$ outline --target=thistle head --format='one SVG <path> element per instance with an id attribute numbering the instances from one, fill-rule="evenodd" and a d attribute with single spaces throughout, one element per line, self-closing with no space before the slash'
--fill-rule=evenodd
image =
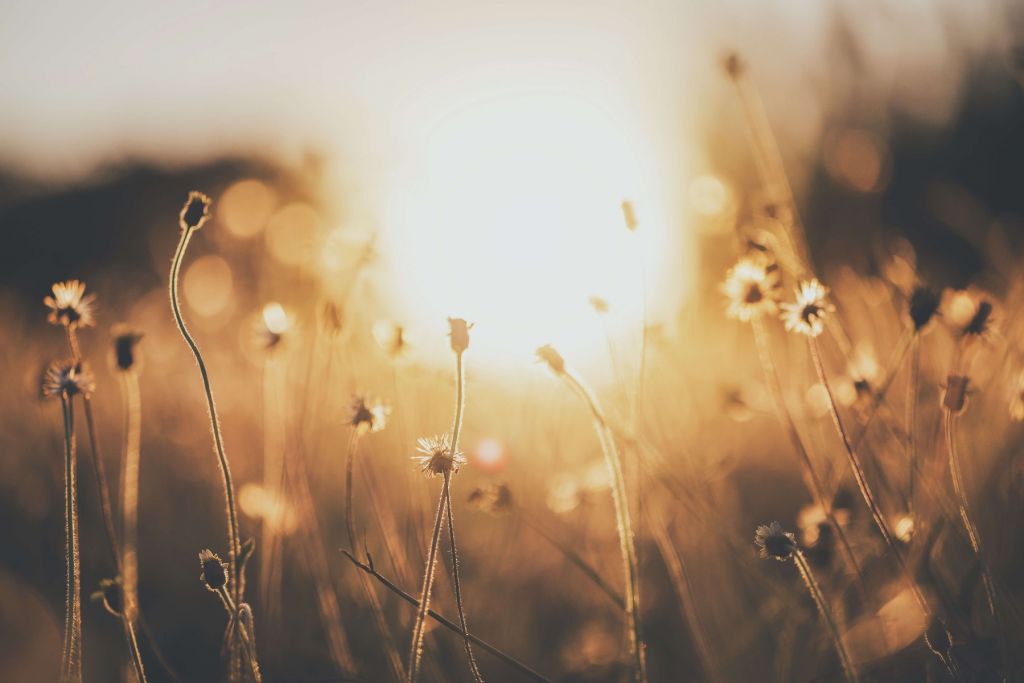
<path id="1" fill-rule="evenodd" d="M 465 457 L 457 451 L 453 451 L 450 445 L 449 435 L 445 434 L 429 438 L 418 438 L 417 454 L 412 457 L 418 463 L 422 472 L 428 477 L 451 474 L 457 472 L 466 462 Z"/>
<path id="2" fill-rule="evenodd" d="M 98 589 L 90 595 L 91 600 L 101 602 L 105 610 L 113 616 L 117 617 L 121 617 L 124 612 L 124 593 L 122 581 L 120 577 L 112 579 L 101 579 L 98 585 Z"/>
<path id="3" fill-rule="evenodd" d="M 547 364 L 550 369 L 557 375 L 561 375 L 565 373 L 566 368 L 564 359 L 558 351 L 551 345 L 545 345 L 537 349 L 536 353 L 539 360 Z"/>
<path id="4" fill-rule="evenodd" d="M 914 288 L 911 294 L 908 306 L 908 312 L 914 327 L 914 331 L 920 331 L 928 324 L 938 311 L 940 301 L 940 297 L 932 290 L 925 287 L 919 286 Z"/>
<path id="5" fill-rule="evenodd" d="M 793 331 L 813 338 L 819 336 L 824 331 L 824 319 L 827 314 L 835 311 L 834 307 L 828 300 L 828 288 L 816 279 L 812 279 L 800 283 L 796 290 L 796 299 L 794 303 L 782 303 L 782 318 L 787 331 Z"/>
<path id="6" fill-rule="evenodd" d="M 727 273 L 726 278 L 720 288 L 728 299 L 727 316 L 746 322 L 765 314 L 775 314 L 778 309 L 780 283 L 778 266 L 760 252 L 753 255 L 741 258 Z"/>
<path id="7" fill-rule="evenodd" d="M 385 428 L 387 417 L 390 413 L 390 409 L 377 399 L 371 399 L 364 395 L 355 395 L 352 401 L 350 423 L 356 431 L 361 435 L 378 432 Z"/>
<path id="8" fill-rule="evenodd" d="M 121 371 L 129 371 L 136 367 L 140 359 L 137 347 L 144 335 L 140 332 L 120 323 L 114 327 L 112 331 L 113 358 L 117 369 Z"/>
<path id="9" fill-rule="evenodd" d="M 774 521 L 767 525 L 762 525 L 757 528 L 755 535 L 755 544 L 760 550 L 761 559 L 773 558 L 780 561 L 784 561 L 790 558 L 797 549 L 797 545 L 794 534 L 784 531 L 779 522 Z"/>
<path id="10" fill-rule="evenodd" d="M 70 398 L 75 395 L 89 396 L 95 390 L 95 383 L 93 375 L 83 363 L 76 363 L 70 360 L 52 362 L 45 371 L 41 386 L 43 396 L 49 398 L 62 396 Z"/>
<path id="11" fill-rule="evenodd" d="M 200 579 L 209 590 L 213 592 L 218 592 L 227 586 L 229 578 L 227 566 L 222 561 L 220 557 L 210 549 L 205 549 L 199 552 L 199 558 L 201 566 L 201 570 Z"/>
<path id="12" fill-rule="evenodd" d="M 448 320 L 450 331 L 449 330 L 450 343 L 452 351 L 458 354 L 465 352 L 468 348 L 469 344 L 469 331 L 473 326 L 461 318 L 453 318 L 449 317 Z"/>
<path id="13" fill-rule="evenodd" d="M 95 322 L 94 313 L 95 294 L 85 295 L 86 284 L 77 280 L 69 280 L 56 283 L 52 286 L 52 296 L 45 297 L 42 303 L 50 309 L 47 320 L 52 325 L 62 325 L 70 329 L 93 326 Z"/>
<path id="14" fill-rule="evenodd" d="M 211 216 L 210 208 L 212 204 L 210 197 L 203 193 L 198 191 L 191 191 L 179 215 L 179 223 L 182 230 L 198 230 Z"/>

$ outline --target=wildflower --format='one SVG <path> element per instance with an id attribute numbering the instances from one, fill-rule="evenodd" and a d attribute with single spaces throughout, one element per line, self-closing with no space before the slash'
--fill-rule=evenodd
<path id="1" fill-rule="evenodd" d="M 506 512 L 513 506 L 513 501 L 511 490 L 507 484 L 501 483 L 474 488 L 466 499 L 472 506 L 481 511 L 489 514 L 496 515 Z"/>
<path id="2" fill-rule="evenodd" d="M 943 409 L 953 414 L 958 414 L 962 412 L 964 408 L 966 395 L 968 393 L 969 377 L 961 375 L 949 375 L 943 396 Z"/>
<path id="3" fill-rule="evenodd" d="M 182 230 L 198 230 L 211 217 L 210 208 L 212 201 L 206 194 L 196 191 L 191 191 L 179 215 L 179 223 Z"/>
<path id="4" fill-rule="evenodd" d="M 769 262 L 767 258 L 759 255 L 740 259 L 728 272 L 720 290 L 728 297 L 727 316 L 746 322 L 766 313 L 774 314 L 777 310 L 779 296 L 778 291 L 780 284 L 777 264 Z"/>
<path id="5" fill-rule="evenodd" d="M 199 552 L 199 558 L 201 565 L 201 573 L 200 578 L 207 588 L 213 592 L 217 592 L 227 586 L 228 580 L 228 570 L 218 555 L 209 549 L 205 549 Z"/>
<path id="6" fill-rule="evenodd" d="M 770 557 L 782 561 L 789 559 L 797 548 L 795 537 L 792 533 L 785 532 L 778 522 L 773 521 L 768 525 L 762 525 L 757 528 L 755 536 L 755 544 L 760 550 L 760 558 L 765 559 Z"/>
<path id="7" fill-rule="evenodd" d="M 982 337 L 987 335 L 991 325 L 991 316 L 993 309 L 992 304 L 986 300 L 982 300 L 977 306 L 972 317 L 962 329 L 961 334 L 965 336 L 971 336 Z"/>
<path id="8" fill-rule="evenodd" d="M 919 331 L 924 328 L 937 312 L 939 307 L 940 301 L 939 297 L 933 290 L 920 286 L 914 288 L 909 301 L 909 314 L 914 326 L 915 331 Z"/>
<path id="9" fill-rule="evenodd" d="M 589 297 L 588 302 L 597 314 L 606 314 L 609 310 L 609 305 L 606 300 L 599 296 L 594 295 Z"/>
<path id="10" fill-rule="evenodd" d="M 116 325 L 113 330 L 113 346 L 114 358 L 117 368 L 124 372 L 133 368 L 139 359 L 136 347 L 143 337 L 143 333 L 137 331 L 125 325 Z"/>
<path id="11" fill-rule="evenodd" d="M 85 295 L 86 284 L 77 280 L 69 280 L 62 282 L 55 283 L 52 287 L 53 296 L 44 297 L 43 303 L 51 310 L 47 319 L 50 324 L 61 325 L 73 329 L 80 327 L 89 327 L 95 324 L 93 313 L 95 294 Z"/>
<path id="12" fill-rule="evenodd" d="M 539 360 L 545 362 L 556 375 L 564 374 L 565 370 L 565 363 L 563 358 L 557 350 L 552 345 L 545 345 L 536 350 Z"/>
<path id="13" fill-rule="evenodd" d="M 69 361 L 55 361 L 50 364 L 45 372 L 41 387 L 44 397 L 71 396 L 79 394 L 86 396 L 90 395 L 96 387 L 93 375 L 83 364 Z"/>
<path id="14" fill-rule="evenodd" d="M 256 324 L 255 331 L 256 343 L 262 350 L 269 351 L 279 346 L 284 340 L 291 326 L 291 321 L 285 309 L 278 303 L 270 302 L 263 307 L 261 318 Z"/>
<path id="15" fill-rule="evenodd" d="M 421 454 L 412 457 L 419 463 L 422 472 L 429 477 L 457 472 L 466 462 L 465 458 L 460 452 L 451 450 L 448 434 L 427 438 L 419 438 L 417 451 Z"/>
<path id="16" fill-rule="evenodd" d="M 621 202 L 621 207 L 625 224 L 628 230 L 635 232 L 639 225 L 635 215 L 634 208 L 631 202 L 627 200 Z"/>
<path id="17" fill-rule="evenodd" d="M 460 354 L 467 350 L 469 345 L 469 330 L 474 326 L 471 324 L 467 324 L 466 320 L 459 318 L 453 318 L 449 317 L 448 321 L 450 329 L 449 333 L 451 348 L 453 352 Z"/>
<path id="18" fill-rule="evenodd" d="M 90 597 L 93 601 L 97 601 L 101 602 L 105 610 L 113 616 L 118 617 L 122 616 L 124 608 L 124 594 L 122 581 L 120 577 L 112 579 L 104 579 L 100 580 L 98 590 L 92 593 Z"/>
<path id="19" fill-rule="evenodd" d="M 389 321 L 381 320 L 374 324 L 373 333 L 375 340 L 382 350 L 392 359 L 397 359 L 404 355 L 409 349 L 409 343 L 403 326 Z"/>
<path id="20" fill-rule="evenodd" d="M 833 305 L 827 301 L 828 289 L 815 278 L 800 284 L 796 291 L 796 303 L 782 303 L 783 312 L 782 317 L 786 329 L 811 337 L 818 337 L 824 329 L 823 321 L 825 314 L 835 310 Z"/>
<path id="21" fill-rule="evenodd" d="M 391 410 L 378 400 L 372 400 L 362 395 L 358 395 L 353 398 L 352 405 L 352 414 L 350 423 L 356 430 L 360 434 L 376 433 L 384 429 L 386 425 L 386 419 Z"/>

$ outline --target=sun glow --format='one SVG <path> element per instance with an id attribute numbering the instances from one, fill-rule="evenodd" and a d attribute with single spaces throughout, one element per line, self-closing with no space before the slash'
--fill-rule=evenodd
<path id="1" fill-rule="evenodd" d="M 654 291 L 666 248 L 686 248 L 675 239 L 666 240 L 666 221 L 651 140 L 631 116 L 618 116 L 600 102 L 559 92 L 502 92 L 457 106 L 428 129 L 414 156 L 405 160 L 390 186 L 398 189 L 387 199 L 388 254 L 395 274 L 392 279 L 408 325 L 429 339 L 450 314 L 475 322 L 472 344 L 477 356 L 530 358 L 536 347 L 550 341 L 576 362 L 604 352 L 604 334 L 638 333 L 644 311 L 645 278 L 648 292 Z M 627 230 L 621 202 L 628 199 L 635 208 L 638 230 Z M 608 313 L 599 316 L 588 302 L 595 294 L 609 303 Z"/>

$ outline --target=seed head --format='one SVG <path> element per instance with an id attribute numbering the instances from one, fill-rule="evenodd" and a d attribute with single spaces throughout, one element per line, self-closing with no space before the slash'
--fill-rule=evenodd
<path id="1" fill-rule="evenodd" d="M 100 580 L 97 590 L 91 594 L 90 598 L 94 601 L 100 601 L 107 612 L 116 617 L 120 617 L 123 613 L 124 607 L 124 594 L 122 581 L 120 577 L 112 579 L 104 579 Z"/>
<path id="2" fill-rule="evenodd" d="M 449 436 L 445 434 L 429 438 L 418 438 L 418 454 L 412 458 L 419 463 L 421 470 L 426 476 L 431 477 L 457 472 L 466 462 L 465 457 L 460 453 L 451 449 Z"/>
<path id="3" fill-rule="evenodd" d="M 61 396 L 70 397 L 79 394 L 89 397 L 95 388 L 94 377 L 87 367 L 80 363 L 75 363 L 70 360 L 52 362 L 45 371 L 41 386 L 43 396 L 49 398 Z"/>
<path id="4" fill-rule="evenodd" d="M 536 353 L 540 361 L 544 362 L 557 375 L 565 374 L 565 363 L 563 358 L 557 350 L 552 345 L 545 345 L 537 349 Z"/>
<path id="5" fill-rule="evenodd" d="M 782 304 L 782 318 L 786 329 L 811 337 L 818 337 L 824 329 L 823 319 L 826 314 L 835 311 L 834 306 L 828 301 L 827 297 L 829 290 L 815 278 L 800 284 L 796 291 L 796 302 Z"/>
<path id="6" fill-rule="evenodd" d="M 765 314 L 774 314 L 778 311 L 779 292 L 780 284 L 778 266 L 762 254 L 741 258 L 728 272 L 721 288 L 728 300 L 727 316 L 746 322 Z"/>
<path id="7" fill-rule="evenodd" d="M 227 586 L 229 578 L 228 573 L 228 569 L 219 556 L 209 549 L 205 549 L 199 552 L 199 558 L 201 566 L 201 572 L 200 579 L 210 591 L 216 592 Z"/>
<path id="8" fill-rule="evenodd" d="M 469 330 L 474 326 L 471 324 L 467 324 L 466 320 L 459 318 L 453 318 L 449 317 L 448 320 L 450 330 L 449 334 L 451 349 L 458 354 L 465 352 L 468 348 L 469 344 Z"/>
<path id="9" fill-rule="evenodd" d="M 114 327 L 112 331 L 113 353 L 116 366 L 120 371 L 127 371 L 135 367 L 139 360 L 139 355 L 137 347 L 144 334 L 120 323 Z"/>
<path id="10" fill-rule="evenodd" d="M 739 78 L 744 72 L 745 68 L 745 64 L 736 52 L 730 52 L 722 59 L 722 65 L 728 77 L 734 80 Z"/>
<path id="11" fill-rule="evenodd" d="M 43 303 L 51 310 L 47 319 L 50 324 L 64 326 L 71 329 L 93 326 L 95 322 L 93 314 L 95 298 L 94 294 L 85 295 L 86 284 L 77 280 L 70 280 L 56 283 L 52 287 L 53 296 L 44 297 Z"/>
<path id="12" fill-rule="evenodd" d="M 909 302 L 909 314 L 914 326 L 915 331 L 919 331 L 924 328 L 937 312 L 940 304 L 940 298 L 934 291 L 925 287 L 917 286 L 912 293 Z"/>
<path id="13" fill-rule="evenodd" d="M 962 375 L 949 375 L 947 381 L 943 397 L 943 409 L 955 415 L 964 411 L 966 395 L 968 393 L 969 377 Z"/>
<path id="14" fill-rule="evenodd" d="M 350 423 L 360 435 L 378 432 L 385 428 L 387 417 L 390 413 L 390 409 L 378 400 L 370 398 L 364 395 L 355 395 L 352 402 L 352 412 Z"/>
<path id="15" fill-rule="evenodd" d="M 509 486 L 503 482 L 474 488 L 470 493 L 467 500 L 472 506 L 483 512 L 494 515 L 498 515 L 508 511 L 513 505 L 513 498 Z"/>
<path id="16" fill-rule="evenodd" d="M 786 532 L 778 522 L 774 521 L 767 525 L 758 526 L 755 536 L 755 544 L 760 550 L 760 558 L 765 559 L 770 557 L 782 561 L 789 559 L 797 548 L 795 537 L 792 533 Z"/>
<path id="17" fill-rule="evenodd" d="M 191 191 L 179 215 L 179 223 L 182 230 L 196 230 L 202 227 L 203 225 L 211 216 L 210 208 L 212 204 L 212 200 L 204 193 L 197 191 Z"/>

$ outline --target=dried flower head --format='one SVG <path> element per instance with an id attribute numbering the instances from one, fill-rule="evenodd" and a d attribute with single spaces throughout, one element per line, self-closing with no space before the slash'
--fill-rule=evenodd
<path id="1" fill-rule="evenodd" d="M 625 200 L 621 202 L 621 207 L 625 224 L 628 230 L 632 232 L 636 231 L 639 225 L 637 220 L 632 202 Z"/>
<path id="2" fill-rule="evenodd" d="M 969 377 L 962 375 L 949 375 L 947 379 L 942 401 L 943 409 L 953 414 L 959 414 L 964 410 L 966 397 L 969 385 Z"/>
<path id="3" fill-rule="evenodd" d="M 782 561 L 789 559 L 797 548 L 795 537 L 792 533 L 786 532 L 778 522 L 773 521 L 768 525 L 762 525 L 757 528 L 755 536 L 755 544 L 760 550 L 760 558 L 765 559 L 770 557 Z"/>
<path id="4" fill-rule="evenodd" d="M 596 295 L 589 296 L 588 302 L 595 312 L 599 314 L 606 314 L 609 310 L 609 303 L 603 298 Z"/>
<path id="5" fill-rule="evenodd" d="M 732 318 L 749 321 L 762 315 L 776 313 L 780 296 L 779 291 L 780 283 L 778 266 L 762 254 L 757 254 L 740 259 L 729 271 L 720 289 L 728 298 L 727 315 Z"/>
<path id="6" fill-rule="evenodd" d="M 448 320 L 450 330 L 449 334 L 451 349 L 456 353 L 463 353 L 468 349 L 469 343 L 469 331 L 473 326 L 461 318 L 453 318 L 449 317 Z"/>
<path id="7" fill-rule="evenodd" d="M 373 327 L 373 333 L 375 340 L 380 347 L 392 360 L 397 360 L 408 353 L 410 345 L 403 326 L 390 321 L 382 320 L 376 322 Z"/>
<path id="8" fill-rule="evenodd" d="M 816 337 L 821 334 L 824 329 L 823 319 L 826 314 L 834 311 L 834 307 L 827 299 L 829 289 L 816 279 L 811 280 L 800 283 L 796 291 L 796 302 L 782 304 L 782 318 L 786 329 L 811 337 Z"/>
<path id="9" fill-rule="evenodd" d="M 914 326 L 915 331 L 919 331 L 927 325 L 937 312 L 940 304 L 940 297 L 931 289 L 919 286 L 914 288 L 911 294 L 908 307 L 908 311 Z"/>
<path id="10" fill-rule="evenodd" d="M 390 413 L 390 409 L 378 400 L 370 398 L 364 395 L 356 395 L 351 403 L 352 411 L 350 423 L 360 435 L 378 432 L 385 428 L 387 417 Z"/>
<path id="11" fill-rule="evenodd" d="M 43 396 L 49 398 L 61 396 L 70 397 L 79 394 L 86 396 L 90 395 L 95 389 L 94 377 L 87 367 L 80 363 L 76 363 L 70 360 L 52 362 L 45 371 L 41 386 Z"/>
<path id="12" fill-rule="evenodd" d="M 80 327 L 89 327 L 95 324 L 93 313 L 95 298 L 94 294 L 85 295 L 86 284 L 77 280 L 70 280 L 56 283 L 52 287 L 53 296 L 44 297 L 43 303 L 51 309 L 47 319 L 50 324 L 61 325 L 73 329 Z"/>
<path id="13" fill-rule="evenodd" d="M 423 473 L 430 477 L 458 472 L 461 467 L 466 463 L 465 457 L 460 453 L 451 449 L 448 434 L 427 438 L 418 438 L 418 449 L 419 455 L 412 456 L 419 464 Z"/>
<path id="14" fill-rule="evenodd" d="M 558 351 L 552 345 L 545 345 L 537 349 L 536 353 L 540 361 L 546 363 L 551 370 L 557 375 L 565 374 L 565 361 Z"/>
<path id="15" fill-rule="evenodd" d="M 137 347 L 144 335 L 140 332 L 123 324 L 117 324 L 112 331 L 112 340 L 114 361 L 117 368 L 122 371 L 127 371 L 135 367 L 139 360 L 139 355 Z"/>
<path id="16" fill-rule="evenodd" d="M 506 512 L 512 508 L 513 502 L 511 491 L 508 485 L 504 483 L 498 483 L 474 488 L 466 499 L 472 506 L 481 511 L 489 514 L 496 515 Z"/>
<path id="17" fill-rule="evenodd" d="M 210 549 L 205 549 L 199 552 L 199 558 L 201 566 L 201 572 L 200 579 L 209 590 L 216 592 L 228 585 L 228 569 L 219 556 Z"/>
<path id="18" fill-rule="evenodd" d="M 211 216 L 210 208 L 212 204 L 210 197 L 203 193 L 198 191 L 191 191 L 179 215 L 179 223 L 182 230 L 198 230 Z"/>
<path id="19" fill-rule="evenodd" d="M 745 69 L 745 64 L 736 52 L 730 52 L 723 57 L 722 65 L 728 77 L 735 80 L 741 76 Z"/>
<path id="20" fill-rule="evenodd" d="M 105 610 L 113 616 L 118 617 L 122 616 L 124 608 L 124 594 L 122 581 L 120 577 L 112 579 L 101 579 L 98 585 L 98 589 L 90 595 L 91 600 L 101 602 Z"/>

